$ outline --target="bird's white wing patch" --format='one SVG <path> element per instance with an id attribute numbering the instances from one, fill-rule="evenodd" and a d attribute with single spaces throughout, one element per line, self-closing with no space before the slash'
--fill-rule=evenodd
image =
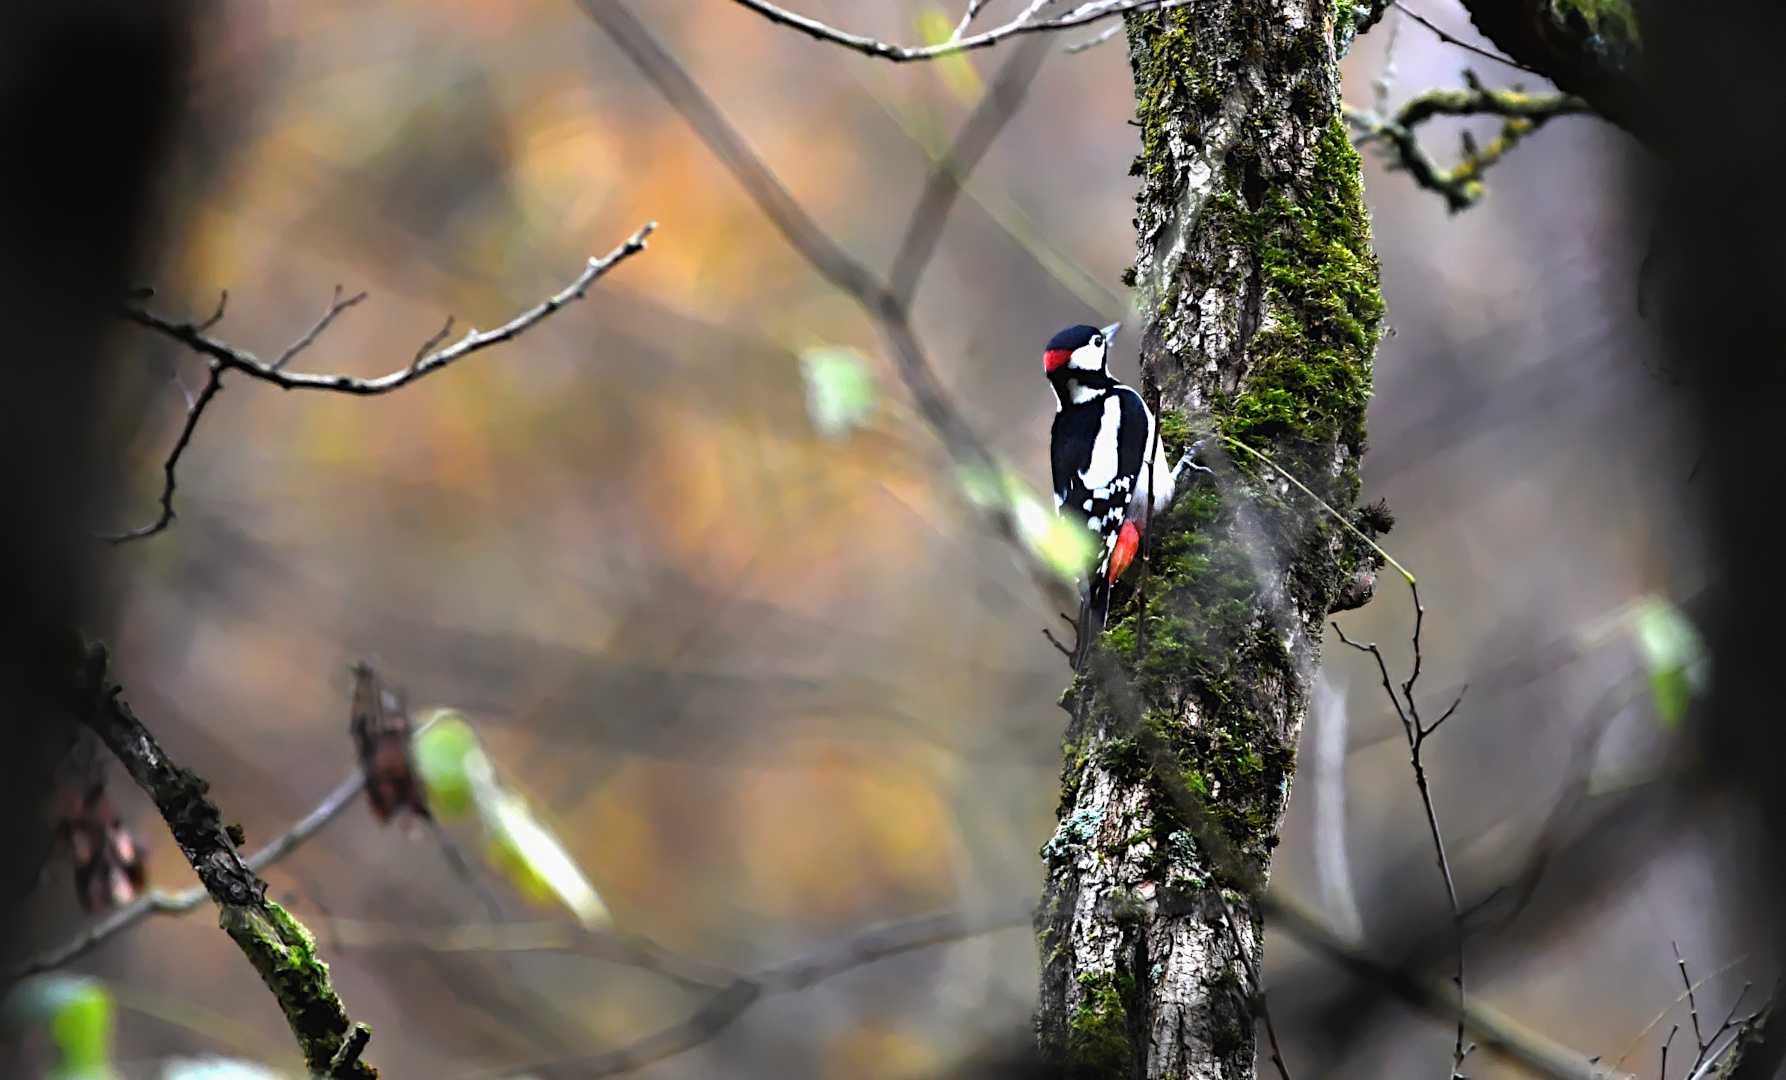
<path id="1" fill-rule="evenodd" d="M 1121 424 L 1121 403 L 1113 393 L 1106 398 L 1100 425 L 1094 440 L 1090 460 L 1079 476 L 1088 489 L 1107 488 L 1116 477 L 1118 466 L 1118 437 Z"/>

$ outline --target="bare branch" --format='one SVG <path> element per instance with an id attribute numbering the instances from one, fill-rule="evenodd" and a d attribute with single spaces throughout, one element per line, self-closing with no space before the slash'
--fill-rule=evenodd
<path id="1" fill-rule="evenodd" d="M 152 915 L 184 915 L 198 909 L 209 897 L 203 885 L 175 892 L 152 890 L 129 904 L 119 907 L 63 945 L 34 957 L 13 972 L 17 979 L 64 966 Z M 251 871 L 259 872 L 281 861 L 338 816 L 363 788 L 364 775 L 356 770 L 304 817 L 248 858 L 245 863 Z"/>
<path id="2" fill-rule="evenodd" d="M 71 649 L 67 705 L 76 719 L 92 729 L 125 766 L 134 781 L 151 797 L 210 898 L 219 908 L 221 925 L 248 958 L 279 1003 L 310 1070 L 349 1080 L 374 1080 L 377 1072 L 355 1055 L 330 1071 L 344 1044 L 362 1038 L 329 981 L 326 966 L 315 957 L 314 939 L 292 915 L 265 897 L 266 885 L 239 853 L 218 807 L 207 797 L 208 784 L 190 770 L 174 764 L 121 697 L 121 689 L 107 677 L 108 656 L 102 646 Z"/>
<path id="3" fill-rule="evenodd" d="M 1118 23 L 1102 31 L 1097 35 L 1089 39 L 1067 46 L 1063 51 L 1069 54 L 1076 54 L 1087 50 L 1103 43 L 1116 36 L 1122 29 L 1122 25 Z"/>
<path id="4" fill-rule="evenodd" d="M 1453 213 L 1470 207 L 1483 195 L 1483 175 L 1528 136 L 1556 117 L 1593 112 L 1585 100 L 1566 94 L 1531 95 L 1515 90 L 1486 89 L 1473 72 L 1465 71 L 1467 90 L 1432 90 L 1411 99 L 1392 118 L 1373 111 L 1344 106 L 1344 117 L 1355 133 L 1353 141 L 1357 146 L 1375 142 L 1384 146 L 1394 166 L 1406 170 L 1420 186 L 1442 195 Z M 1414 129 L 1436 116 L 1497 116 L 1504 119 L 1499 137 L 1481 148 L 1467 132 L 1462 137 L 1462 159 L 1450 170 L 1441 169 L 1420 144 Z"/>
<path id="5" fill-rule="evenodd" d="M 493 922 L 437 927 L 325 917 L 312 920 L 320 939 L 339 949 L 416 949 L 442 953 L 496 953 L 550 951 L 569 952 L 653 972 L 690 987 L 724 989 L 739 979 L 738 972 L 680 955 L 643 936 L 587 929 L 578 924 L 554 922 L 526 923 Z"/>
<path id="6" fill-rule="evenodd" d="M 1133 12 L 1169 10 L 1189 4 L 1194 0 L 1087 0 L 1064 15 L 1046 19 L 1036 17 L 1045 3 L 1032 3 L 1010 21 L 976 35 L 954 36 L 942 43 L 924 46 L 908 46 L 890 43 L 845 31 L 763 0 L 733 0 L 777 24 L 797 30 L 815 39 L 837 45 L 863 54 L 898 63 L 929 60 L 970 50 L 989 47 L 1013 36 L 1054 31 L 1085 25 Z"/>
<path id="7" fill-rule="evenodd" d="M 1543 73 L 1527 65 L 1502 54 L 1491 52 L 1458 38 L 1441 28 L 1424 16 L 1408 7 L 1399 0 L 1392 0 L 1392 6 L 1403 13 L 1428 30 L 1444 42 L 1490 60 L 1542 77 Z"/>
<path id="8" fill-rule="evenodd" d="M 146 538 L 162 532 L 171 524 L 174 517 L 173 500 L 177 484 L 177 468 L 181 457 L 189 445 L 198 423 L 205 409 L 221 390 L 224 366 L 214 361 L 209 365 L 207 380 L 196 397 L 189 400 L 186 417 L 179 434 L 163 465 L 163 487 L 158 501 L 159 511 L 155 521 L 122 533 L 104 534 L 99 538 L 107 543 L 118 544 Z"/>
<path id="9" fill-rule="evenodd" d="M 657 227 L 649 222 L 623 244 L 603 258 L 591 258 L 583 273 L 563 290 L 496 329 L 482 333 L 472 331 L 451 347 L 435 351 L 452 327 L 450 316 L 443 329 L 424 343 L 408 366 L 375 379 L 311 373 L 288 373 L 283 370 L 292 359 L 311 346 L 341 313 L 365 300 L 365 292 L 343 299 L 339 285 L 327 310 L 309 330 L 268 364 L 249 352 L 207 335 L 208 330 L 221 319 L 228 293 L 224 293 L 215 315 L 200 323 L 176 322 L 142 309 L 126 308 L 124 317 L 183 344 L 208 358 L 208 380 L 196 398 L 190 400 L 183 426 L 163 466 L 164 480 L 155 521 L 129 531 L 99 536 L 106 543 L 119 544 L 153 536 L 166 530 L 176 516 L 173 505 L 179 460 L 189 446 L 202 414 L 221 388 L 223 372 L 233 370 L 284 389 L 315 389 L 364 396 L 387 393 L 481 350 L 512 340 L 570 303 L 583 298 L 591 285 L 616 265 L 646 247 L 645 238 Z"/>
<path id="10" fill-rule="evenodd" d="M 984 5 L 984 0 L 968 0 L 963 16 L 954 29 L 949 40 L 953 42 L 959 42 L 967 29 Z"/>
<path id="11" fill-rule="evenodd" d="M 582 299 L 591 285 L 615 266 L 646 247 L 645 239 L 657 226 L 650 222 L 605 257 L 590 259 L 584 271 L 564 289 L 496 329 L 482 332 L 471 330 L 455 344 L 436 351 L 423 350 L 423 355 L 410 365 L 376 378 L 365 379 L 339 374 L 285 372 L 245 350 L 207 336 L 199 325 L 175 322 L 141 309 L 126 309 L 126 318 L 182 343 L 213 360 L 218 365 L 285 389 L 323 390 L 359 396 L 375 396 L 393 391 L 484 349 L 512 340 L 573 302 Z"/>
<path id="12" fill-rule="evenodd" d="M 202 330 L 208 330 L 222 321 L 225 315 L 228 297 L 228 289 L 220 290 L 219 300 L 215 313 L 198 326 Z"/>
<path id="13" fill-rule="evenodd" d="M 483 1078 L 529 1075 L 548 1080 L 594 1080 L 628 1073 L 702 1045 L 728 1027 L 755 1003 L 769 996 L 803 990 L 833 976 L 894 955 L 949 943 L 1030 922 L 1035 904 L 1032 900 L 983 914 L 952 913 L 928 916 L 880 925 L 824 947 L 809 956 L 775 965 L 729 983 L 686 1020 L 610 1053 L 503 1069 L 478 1075 Z"/>
<path id="14" fill-rule="evenodd" d="M 285 350 L 271 365 L 273 370 L 281 370 L 295 357 L 313 344 L 317 339 L 342 312 L 366 300 L 369 294 L 363 291 L 343 300 L 341 286 L 336 284 L 330 305 L 312 328 Z"/>
<path id="15" fill-rule="evenodd" d="M 1422 631 L 1424 626 L 1424 611 L 1415 577 L 1404 569 L 1414 614 L 1411 644 L 1413 659 L 1408 678 L 1399 685 L 1399 697 L 1382 651 L 1375 643 L 1363 644 L 1348 639 L 1336 620 L 1329 623 L 1341 642 L 1374 658 L 1383 686 L 1403 726 L 1410 755 L 1410 762 L 1450 907 L 1455 937 L 1455 972 L 1456 1028 L 1452 1073 L 1454 1080 L 1461 1080 L 1464 1061 L 1470 1051 L 1465 1044 L 1466 1014 L 1465 913 L 1461 905 L 1422 757 L 1424 742 L 1462 706 L 1463 694 L 1431 725 L 1423 723 L 1415 688 L 1423 669 Z"/>

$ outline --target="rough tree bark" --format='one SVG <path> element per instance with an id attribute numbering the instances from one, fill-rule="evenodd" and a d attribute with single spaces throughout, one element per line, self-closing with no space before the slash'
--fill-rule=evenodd
<path id="1" fill-rule="evenodd" d="M 1044 848 L 1048 882 L 1036 924 L 1044 963 L 1038 1024 L 1043 1053 L 1078 1076 L 1252 1077 L 1255 1066 L 1253 987 L 1263 936 L 1257 900 L 1277 838 L 1327 613 L 1364 603 L 1375 577 L 1368 549 L 1252 456 L 1238 453 L 1194 481 L 1150 532 L 1151 549 L 1140 587 L 1116 600 L 1099 652 L 1062 699 L 1070 713 L 1057 832 Z M 1382 307 L 1360 187 L 1360 162 L 1341 124 L 1335 26 L 1340 14 L 1330 0 L 1212 0 L 1128 18 L 1128 39 L 1142 139 L 1136 280 L 1145 317 L 1141 347 L 1145 380 L 1160 406 L 1165 454 L 1201 437 L 1210 448 L 1235 439 L 1270 456 L 1367 532 L 1388 526 L 1385 515 L 1355 508 L 1372 362 Z"/>

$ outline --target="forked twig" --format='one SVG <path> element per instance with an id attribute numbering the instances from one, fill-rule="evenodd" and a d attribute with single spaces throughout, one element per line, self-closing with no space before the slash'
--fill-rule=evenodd
<path id="1" fill-rule="evenodd" d="M 207 358 L 207 382 L 190 404 L 182 428 L 162 467 L 164 476 L 156 520 L 138 528 L 100 536 L 104 542 L 119 544 L 155 536 L 173 523 L 178 464 L 189 446 L 204 411 L 222 388 L 222 376 L 229 371 L 288 390 L 316 390 L 369 397 L 393 391 L 477 352 L 514 339 L 574 301 L 582 299 L 593 284 L 619 263 L 642 250 L 656 223 L 648 223 L 604 258 L 591 258 L 583 272 L 564 289 L 491 331 L 471 331 L 450 347 L 437 348 L 450 332 L 452 321 L 422 345 L 409 365 L 380 377 L 365 379 L 340 374 L 288 373 L 284 366 L 314 343 L 342 312 L 365 300 L 364 292 L 342 299 L 340 286 L 321 319 L 270 363 L 252 353 L 208 335 L 223 315 L 227 291 L 213 316 L 199 323 L 173 321 L 142 308 L 126 307 L 125 318 L 180 343 Z"/>

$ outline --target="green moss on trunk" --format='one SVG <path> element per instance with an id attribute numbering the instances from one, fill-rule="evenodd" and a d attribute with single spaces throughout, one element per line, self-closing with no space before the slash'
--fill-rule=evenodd
<path id="1" fill-rule="evenodd" d="M 1280 480 L 1237 454 L 1210 473 L 1185 474 L 1177 503 L 1149 524 L 1144 567 L 1117 586 L 1099 657 L 1062 699 L 1072 716 L 1064 749 L 1060 827 L 1045 848 L 1049 898 L 1038 921 L 1045 965 L 1039 1025 L 1045 1054 L 1088 1075 L 1242 1079 L 1253 1075 L 1250 968 L 1257 963 L 1261 931 L 1254 900 L 1277 842 L 1325 614 L 1344 597 L 1368 591 L 1354 575 L 1375 558 Z M 1234 440 L 1272 457 L 1342 512 L 1352 513 L 1383 305 L 1361 188 L 1360 163 L 1339 118 L 1335 28 L 1353 15 L 1324 0 L 1205 0 L 1197 5 L 1128 17 L 1140 132 L 1137 282 L 1148 318 L 1142 330 L 1142 369 L 1158 401 L 1163 449 L 1174 457 L 1194 440 Z"/>

